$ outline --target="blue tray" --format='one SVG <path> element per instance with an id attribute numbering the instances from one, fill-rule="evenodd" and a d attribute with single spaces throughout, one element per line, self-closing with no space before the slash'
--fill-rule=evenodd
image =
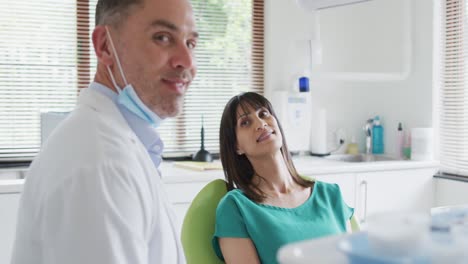
<path id="1" fill-rule="evenodd" d="M 366 232 L 362 232 L 348 236 L 339 241 L 337 246 L 339 251 L 343 252 L 348 258 L 350 264 L 416 264 L 429 264 L 430 260 L 426 257 L 419 256 L 409 257 L 392 257 L 382 256 L 377 253 L 372 251 L 372 249 L 369 245 L 368 237 Z"/>

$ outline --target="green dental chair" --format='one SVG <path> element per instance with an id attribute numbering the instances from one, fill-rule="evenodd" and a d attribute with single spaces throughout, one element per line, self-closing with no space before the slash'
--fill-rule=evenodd
<path id="1" fill-rule="evenodd" d="M 215 230 L 215 223 L 216 209 L 220 200 L 227 192 L 227 185 L 225 181 L 221 179 L 217 179 L 207 184 L 197 195 L 192 202 L 187 212 L 182 225 L 181 240 L 186 258 L 187 264 L 220 264 L 225 263 L 219 259 L 213 250 L 211 241 Z"/>

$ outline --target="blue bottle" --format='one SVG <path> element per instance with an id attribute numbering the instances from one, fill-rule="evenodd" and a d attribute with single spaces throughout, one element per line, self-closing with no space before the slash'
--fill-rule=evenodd
<path id="1" fill-rule="evenodd" d="M 384 152 L 384 133 L 383 128 L 380 123 L 380 119 L 377 115 L 374 120 L 374 122 L 372 130 L 372 153 L 375 154 L 383 154 Z"/>

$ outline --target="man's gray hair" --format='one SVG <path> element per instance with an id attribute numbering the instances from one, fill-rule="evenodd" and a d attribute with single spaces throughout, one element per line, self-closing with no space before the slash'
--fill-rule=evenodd
<path id="1" fill-rule="evenodd" d="M 132 8 L 136 6 L 143 6 L 143 0 L 99 0 L 96 6 L 95 21 L 95 25 L 104 25 L 108 24 L 112 25 L 117 26 L 129 15 Z"/>

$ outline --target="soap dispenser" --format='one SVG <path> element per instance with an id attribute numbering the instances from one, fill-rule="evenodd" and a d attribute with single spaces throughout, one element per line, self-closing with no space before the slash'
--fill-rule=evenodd
<path id="1" fill-rule="evenodd" d="M 374 122 L 372 130 L 372 153 L 375 154 L 383 154 L 384 152 L 384 140 L 383 142 L 384 133 L 383 128 L 380 121 L 380 118 L 381 117 L 377 116 L 374 118 Z"/>
<path id="2" fill-rule="evenodd" d="M 354 136 L 352 136 L 351 143 L 350 142 L 347 146 L 346 153 L 349 154 L 355 155 L 359 154 L 359 148 L 356 142 L 356 140 Z"/>
<path id="3" fill-rule="evenodd" d="M 404 155 L 403 153 L 404 143 L 404 134 L 401 121 L 398 123 L 397 134 L 397 140 L 396 155 L 398 159 L 403 159 Z"/>

